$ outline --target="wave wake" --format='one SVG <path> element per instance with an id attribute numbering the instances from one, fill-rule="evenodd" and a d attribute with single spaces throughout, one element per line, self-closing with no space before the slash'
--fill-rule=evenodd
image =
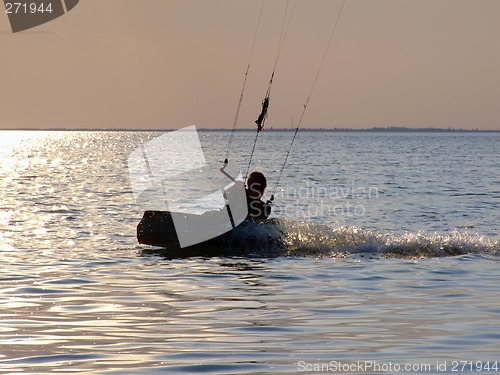
<path id="1" fill-rule="evenodd" d="M 261 223 L 246 222 L 212 242 L 206 242 L 180 249 L 178 247 L 161 249 L 161 254 L 170 258 L 225 256 L 278 257 L 284 256 L 313 257 L 331 257 L 336 258 L 360 255 L 368 255 L 377 257 L 413 259 L 456 256 L 471 254 L 500 255 L 500 239 L 492 239 L 475 233 L 463 232 L 458 230 L 447 233 L 408 232 L 403 234 L 386 233 L 349 226 L 336 227 L 306 222 L 302 222 L 279 219 L 271 219 Z"/>
<path id="2" fill-rule="evenodd" d="M 356 227 L 350 227 L 344 226 L 335 228 L 325 225 L 310 223 L 287 221 L 281 221 L 283 240 L 287 254 L 298 256 L 320 256 L 343 257 L 354 254 L 372 254 L 385 257 L 406 258 L 423 258 L 456 256 L 470 254 L 483 254 L 500 255 L 500 240 L 496 240 L 474 233 L 462 232 L 457 230 L 447 233 L 432 233 L 418 232 L 399 234 L 382 233 L 370 230 L 366 230 Z"/>

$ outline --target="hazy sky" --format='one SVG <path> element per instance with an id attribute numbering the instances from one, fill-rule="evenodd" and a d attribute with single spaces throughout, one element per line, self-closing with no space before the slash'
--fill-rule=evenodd
<path id="1" fill-rule="evenodd" d="M 191 125 L 208 128 L 231 128 L 261 6 L 261 0 L 83 0 L 70 13 L 34 29 L 12 34 L 6 14 L 0 14 L 0 128 L 148 128 L 175 129 Z M 332 44 L 303 122 L 303 127 L 341 127 L 364 128 L 376 126 L 447 127 L 474 129 L 500 129 L 500 0 L 347 0 Z M 310 89 L 342 0 L 298 0 L 295 12 L 276 72 L 267 127 L 290 127 L 293 119 L 297 121 Z M 253 127 L 265 94 L 277 51 L 285 0 L 266 0 L 238 127 Z"/>

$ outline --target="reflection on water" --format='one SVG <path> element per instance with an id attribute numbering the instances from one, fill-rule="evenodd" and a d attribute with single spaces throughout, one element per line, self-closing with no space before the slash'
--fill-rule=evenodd
<path id="1" fill-rule="evenodd" d="M 133 203 L 125 165 L 130 151 L 153 133 L 93 132 L 1 133 L 0 155 L 0 343 L 0 373 L 143 373 L 284 374 L 297 373 L 299 360 L 308 363 L 371 361 L 399 363 L 432 363 L 439 361 L 498 361 L 500 326 L 498 302 L 498 238 L 484 232 L 449 231 L 450 223 L 460 222 L 461 211 L 443 203 L 432 207 L 435 216 L 448 215 L 449 221 L 441 225 L 442 234 L 427 230 L 425 218 L 416 219 L 415 211 L 395 212 L 399 203 L 406 209 L 433 202 L 434 197 L 398 195 L 395 189 L 382 190 L 379 199 L 367 202 L 367 216 L 352 225 L 318 226 L 325 221 L 295 224 L 288 241 L 316 249 L 274 258 L 207 258 L 167 259 L 136 244 L 135 227 L 142 214 Z M 498 175 L 477 182 L 480 192 L 492 191 L 478 199 L 468 195 L 464 202 L 471 210 L 464 222 L 494 233 L 497 214 L 493 184 Z M 381 188 L 390 172 L 384 165 L 370 175 L 369 166 L 373 155 L 383 155 L 379 140 L 349 136 L 337 138 L 337 149 L 372 150 L 371 157 L 355 151 L 356 166 L 367 169 L 358 176 Z M 400 245 L 417 256 L 415 249 L 422 244 L 432 245 L 438 254 L 420 254 L 428 259 L 399 259 L 387 255 L 387 244 Z M 331 241 L 330 250 L 351 246 L 339 258 L 318 250 L 316 241 L 325 236 Z M 394 222 L 379 215 L 384 206 L 398 218 L 401 229 L 386 231 Z M 465 248 L 459 255 L 438 252 L 445 242 Z M 295 173 L 303 181 L 314 171 L 297 168 L 286 177 L 289 182 Z M 203 138 L 204 147 L 211 142 L 218 148 L 222 135 L 215 133 Z M 430 171 L 417 181 L 420 187 L 440 173 Z M 425 150 L 421 154 L 400 156 L 422 164 Z M 468 177 L 463 181 L 456 180 L 454 189 L 462 193 Z M 339 172 L 334 162 L 331 173 L 315 173 L 321 178 Z M 308 147 L 309 154 L 321 153 L 321 147 Z M 341 163 L 345 171 L 352 167 L 350 159 Z M 457 176 L 459 164 L 447 173 Z M 497 146 L 488 145 L 488 152 L 495 154 Z M 441 192 L 441 199 L 456 202 Z M 312 161 L 322 156 L 307 155 Z M 266 167 L 264 158 L 257 162 Z"/>
<path id="2" fill-rule="evenodd" d="M 146 373 L 156 368 L 181 373 L 296 373 L 298 361 L 363 360 L 392 361 L 398 363 L 461 359 L 495 360 L 500 336 L 497 303 L 497 262 L 474 256 L 441 259 L 437 267 L 435 261 L 367 261 L 296 259 L 254 260 L 248 259 L 200 259 L 168 261 L 156 256 L 137 257 L 134 251 L 117 249 L 112 257 L 100 259 L 63 259 L 58 267 L 43 266 L 40 260 L 23 274 L 2 272 L 1 304 L 2 370 L 20 369 L 42 373 L 48 371 L 78 372 L 123 369 Z"/>

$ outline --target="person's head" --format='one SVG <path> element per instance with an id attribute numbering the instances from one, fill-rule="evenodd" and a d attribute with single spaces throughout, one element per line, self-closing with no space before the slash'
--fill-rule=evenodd
<path id="1" fill-rule="evenodd" d="M 267 182 L 266 178 L 263 173 L 257 171 L 253 171 L 249 176 L 247 180 L 247 184 L 250 194 L 252 198 L 260 199 L 264 193 L 267 186 Z"/>

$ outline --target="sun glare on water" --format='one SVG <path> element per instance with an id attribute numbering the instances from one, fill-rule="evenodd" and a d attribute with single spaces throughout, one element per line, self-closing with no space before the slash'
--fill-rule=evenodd
<path id="1" fill-rule="evenodd" d="M 0 131 L 0 175 L 5 178 L 21 163 L 29 161 L 24 159 L 26 155 L 26 150 L 32 146 L 32 144 L 45 139 L 49 136 L 50 132 L 44 131 Z"/>
<path id="2" fill-rule="evenodd" d="M 12 237 L 19 232 L 39 233 L 44 229 L 44 218 L 32 215 L 31 210 L 23 211 L 33 202 L 32 198 L 40 188 L 42 181 L 36 181 L 36 177 L 46 163 L 47 156 L 44 151 L 47 143 L 61 136 L 47 131 L 0 131 L 0 200 L 1 204 L 0 211 L 0 250 L 7 250 L 12 249 Z M 26 225 L 26 217 L 31 217 L 30 225 Z"/>
<path id="3" fill-rule="evenodd" d="M 9 148 L 15 148 L 21 145 L 25 141 L 40 139 L 46 138 L 51 132 L 45 131 L 13 131 L 7 130 L 5 131 L 0 131 L 0 149 Z"/>

